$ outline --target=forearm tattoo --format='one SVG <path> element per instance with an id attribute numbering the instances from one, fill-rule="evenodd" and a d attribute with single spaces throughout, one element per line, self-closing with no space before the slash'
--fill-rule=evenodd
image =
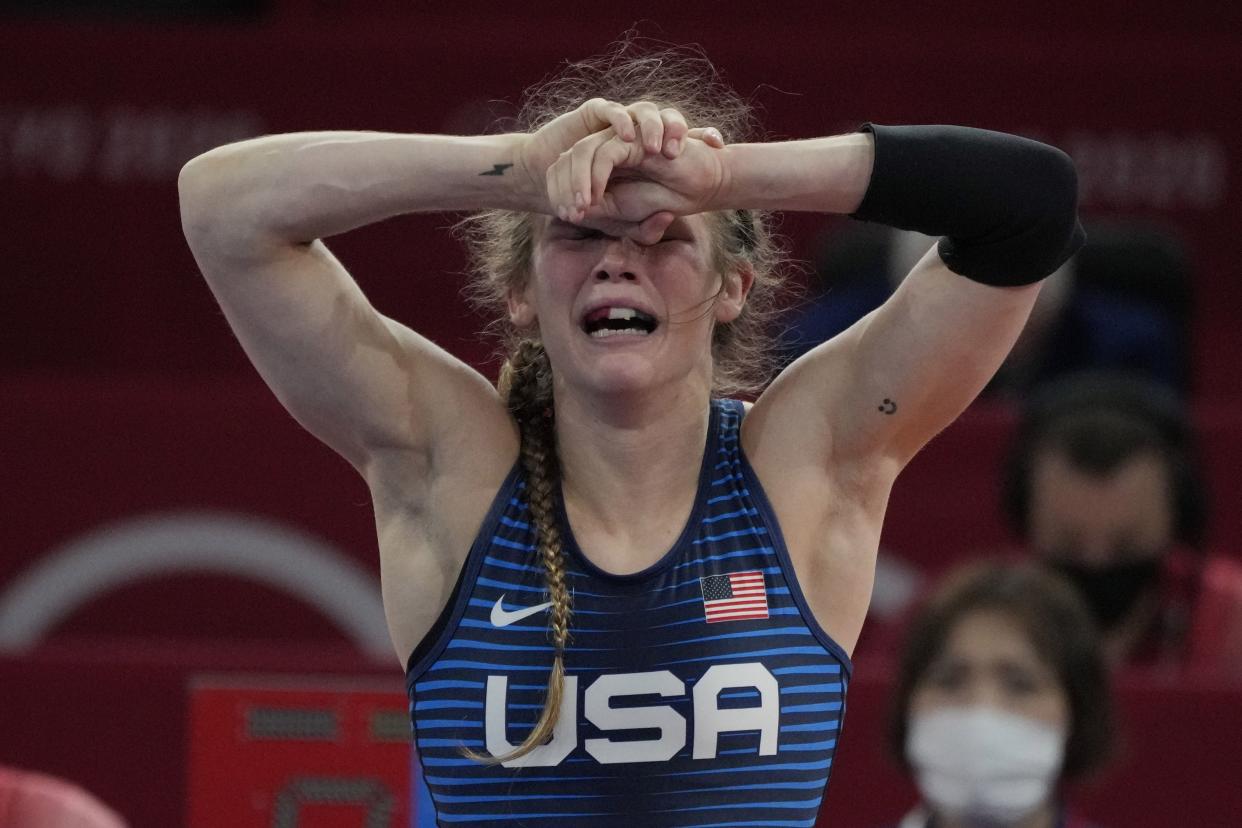
<path id="1" fill-rule="evenodd" d="M 487 171 L 482 172 L 478 175 L 485 176 L 502 176 L 505 170 L 513 166 L 513 163 L 504 163 L 502 164 L 494 164 L 492 169 Z"/>
<path id="2" fill-rule="evenodd" d="M 883 403 L 877 407 L 877 410 L 887 415 L 893 415 L 897 410 L 897 403 L 893 400 L 888 398 L 884 398 Z"/>

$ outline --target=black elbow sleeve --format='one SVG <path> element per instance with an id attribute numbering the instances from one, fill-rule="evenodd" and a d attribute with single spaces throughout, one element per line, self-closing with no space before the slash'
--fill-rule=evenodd
<path id="1" fill-rule="evenodd" d="M 854 218 L 939 236 L 939 254 L 947 266 L 956 273 L 986 284 L 1012 286 L 1035 282 L 1053 272 L 1080 248 L 1086 238 L 1077 215 L 1077 176 L 1072 160 L 1058 148 L 1009 134 L 957 126 L 879 126 L 868 123 L 861 128 L 874 134 L 875 160 L 867 192 Z"/>

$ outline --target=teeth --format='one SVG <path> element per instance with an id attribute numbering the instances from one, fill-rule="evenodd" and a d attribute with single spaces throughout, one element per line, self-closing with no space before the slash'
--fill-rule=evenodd
<path id="1" fill-rule="evenodd" d="M 589 335 L 594 338 L 602 338 L 621 335 L 636 336 L 645 336 L 649 335 L 647 331 L 639 329 L 611 329 L 603 328 L 594 331 Z"/>
<path id="2" fill-rule="evenodd" d="M 634 335 L 648 335 L 656 326 L 655 318 L 634 308 L 614 306 L 600 308 L 587 314 L 582 326 L 588 335 L 600 338 L 622 333 Z"/>

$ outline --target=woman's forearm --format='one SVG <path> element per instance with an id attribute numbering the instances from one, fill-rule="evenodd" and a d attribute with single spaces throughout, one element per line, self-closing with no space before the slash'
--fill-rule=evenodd
<path id="1" fill-rule="evenodd" d="M 1077 219 L 1077 178 L 1072 160 L 1058 149 L 1020 136 L 959 126 L 884 126 L 868 124 L 865 132 L 806 141 L 728 147 L 727 177 L 721 188 L 722 207 L 804 210 L 849 214 L 856 218 L 941 237 L 938 248 L 942 260 L 953 272 L 993 285 L 1023 285 L 1043 278 L 1065 262 L 1082 244 L 1085 236 Z"/>
<path id="2" fill-rule="evenodd" d="M 731 145 L 725 149 L 729 179 L 724 185 L 716 209 L 759 209 L 805 211 L 846 214 L 854 211 L 862 201 L 870 178 L 874 154 L 872 138 L 868 134 L 855 133 L 830 137 L 796 141 Z"/>
<path id="3" fill-rule="evenodd" d="M 215 238 L 242 240 L 253 238 L 300 243 L 334 235 L 402 213 L 500 208 L 538 211 L 546 195 L 522 174 L 518 156 L 522 134 L 464 137 L 341 131 L 298 133 L 267 136 L 218 147 L 186 163 L 179 180 L 183 220 L 189 233 L 196 227 L 209 227 Z"/>

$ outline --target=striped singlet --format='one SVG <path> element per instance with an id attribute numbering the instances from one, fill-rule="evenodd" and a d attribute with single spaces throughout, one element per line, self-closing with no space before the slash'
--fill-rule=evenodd
<path id="1" fill-rule="evenodd" d="M 407 685 L 416 746 L 439 825 L 610 826 L 813 826 L 826 785 L 841 725 L 851 661 L 812 618 L 797 583 L 774 515 L 738 442 L 743 406 L 736 400 L 714 400 L 695 504 L 681 536 L 663 558 L 644 571 L 620 577 L 594 567 L 576 544 L 558 497 L 558 510 L 573 606 L 562 709 L 551 741 L 505 766 L 481 764 L 461 754 L 461 746 L 497 756 L 520 744 L 539 716 L 553 656 L 547 625 L 547 597 L 519 463 L 505 480 L 468 555 L 457 587 L 435 628 L 409 658 Z"/>

